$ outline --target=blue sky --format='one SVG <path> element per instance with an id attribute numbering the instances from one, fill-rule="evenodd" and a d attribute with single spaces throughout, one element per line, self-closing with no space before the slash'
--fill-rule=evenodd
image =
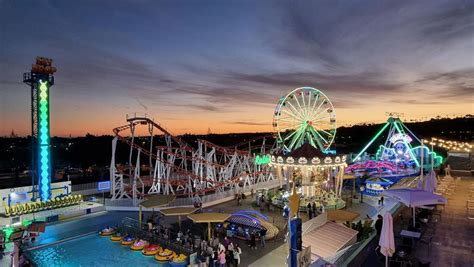
<path id="1" fill-rule="evenodd" d="M 310 1 L 170 1 L 42 1 L 0 0 L 0 68 L 3 74 L 0 78 L 0 135 L 8 134 L 12 129 L 21 134 L 29 132 L 29 89 L 20 79 L 37 55 L 52 57 L 57 68 L 56 84 L 52 89 L 52 135 L 81 135 L 88 132 L 99 134 L 111 133 L 111 129 L 124 123 L 125 114 L 133 112 L 147 112 L 176 133 L 204 133 L 210 128 L 215 132 L 271 131 L 272 112 L 279 97 L 297 87 L 312 86 L 320 89 L 328 95 L 334 104 L 339 125 L 384 121 L 386 111 L 404 112 L 406 119 L 473 113 L 474 69 L 474 3 L 470 1 Z"/>

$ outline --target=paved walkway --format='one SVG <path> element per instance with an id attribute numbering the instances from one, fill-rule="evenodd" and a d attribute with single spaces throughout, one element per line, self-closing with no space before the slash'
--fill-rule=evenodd
<path id="1" fill-rule="evenodd" d="M 437 223 L 436 228 L 435 236 L 432 242 L 431 250 L 426 246 L 420 244 L 416 252 L 415 256 L 424 261 L 430 261 L 432 266 L 451 266 L 455 267 L 460 266 L 474 266 L 474 221 L 467 218 L 466 207 L 466 203 L 469 197 L 471 184 L 474 184 L 474 178 L 466 176 L 459 181 L 453 194 L 448 198 L 448 202 L 441 216 L 441 220 Z"/>
<path id="2" fill-rule="evenodd" d="M 352 205 L 345 210 L 353 211 L 359 213 L 359 217 L 354 222 L 364 219 L 368 216 L 375 220 L 378 214 L 383 214 L 388 211 L 391 211 L 399 203 L 393 200 L 385 198 L 384 206 L 378 206 L 378 197 L 363 196 L 363 203 L 359 203 L 360 199 L 354 199 Z M 286 258 L 288 254 L 288 245 L 285 243 L 282 244 L 262 257 L 259 257 L 257 261 L 251 262 L 250 266 L 258 267 L 261 266 L 266 266 L 270 267 L 277 266 L 286 266 Z M 307 214 L 299 214 L 305 223 L 308 219 Z"/>
<path id="3" fill-rule="evenodd" d="M 448 202 L 445 206 L 445 210 L 441 213 L 441 218 L 437 223 L 434 237 L 430 246 L 419 241 L 416 247 L 415 256 L 418 260 L 424 263 L 430 262 L 430 266 L 448 267 L 469 266 L 474 266 L 474 221 L 467 219 L 466 206 L 466 202 L 469 196 L 470 186 L 474 181 L 473 176 L 462 176 L 453 194 L 448 198 Z M 399 215 L 394 218 L 394 226 L 395 240 L 397 245 L 401 244 L 400 230 L 408 228 L 408 220 L 401 221 Z M 383 259 L 378 258 L 376 254 L 372 253 L 366 260 L 362 266 L 373 267 L 384 266 Z M 404 207 L 399 214 L 403 215 L 403 218 L 411 218 L 412 211 L 410 208 Z"/>

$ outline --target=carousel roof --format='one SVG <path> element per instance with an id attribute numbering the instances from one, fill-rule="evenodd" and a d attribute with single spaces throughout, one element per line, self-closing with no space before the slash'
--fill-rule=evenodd
<path id="1" fill-rule="evenodd" d="M 309 158 L 315 158 L 313 157 L 323 158 L 327 156 L 317 148 L 308 143 L 304 143 L 303 145 L 296 149 L 290 152 L 287 156 L 290 156 L 294 158 L 298 158 L 302 157 Z"/>

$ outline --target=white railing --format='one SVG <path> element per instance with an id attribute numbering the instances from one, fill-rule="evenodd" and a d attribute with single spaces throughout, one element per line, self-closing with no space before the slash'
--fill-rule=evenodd
<path id="1" fill-rule="evenodd" d="M 212 205 L 228 201 L 233 199 L 235 195 L 236 191 L 234 190 L 226 190 L 226 191 L 203 196 L 202 195 L 201 199 L 203 206 L 212 206 Z M 254 191 L 259 188 L 273 188 L 279 186 L 279 182 L 276 180 L 269 181 L 263 182 L 251 186 L 247 186 L 242 192 L 248 194 L 253 187 Z M 105 204 L 106 206 L 117 207 L 126 207 L 130 208 L 134 207 L 132 199 L 126 199 L 114 200 L 106 199 Z M 194 205 L 193 199 L 189 198 L 177 198 L 168 205 L 170 206 L 190 206 Z"/>
<path id="2" fill-rule="evenodd" d="M 155 120 L 146 113 L 135 113 L 137 112 L 133 113 L 126 114 L 126 118 L 127 120 L 138 119 L 148 119 L 152 121 L 154 121 Z"/>

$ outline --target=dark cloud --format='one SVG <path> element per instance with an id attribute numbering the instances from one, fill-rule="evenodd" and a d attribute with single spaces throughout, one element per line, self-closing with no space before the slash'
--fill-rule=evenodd
<path id="1" fill-rule="evenodd" d="M 416 81 L 415 85 L 426 88 L 430 88 L 430 86 L 441 88 L 443 90 L 425 90 L 425 94 L 436 97 L 440 99 L 452 101 L 461 99 L 465 99 L 467 97 L 473 98 L 474 86 L 474 68 L 469 68 L 471 69 L 466 69 L 449 72 L 431 73 L 427 75 L 423 78 Z"/>
<path id="2" fill-rule="evenodd" d="M 229 124 L 243 125 L 254 126 L 267 126 L 271 124 L 267 123 L 258 122 L 244 121 L 235 121 L 233 122 L 224 122 L 222 123 Z"/>
<path id="3" fill-rule="evenodd" d="M 243 74 L 234 73 L 228 78 L 241 82 L 250 82 L 260 84 L 260 87 L 264 87 L 271 88 L 276 86 L 290 88 L 295 88 L 303 86 L 310 86 L 315 87 L 329 93 L 349 93 L 357 95 L 365 95 L 369 94 L 373 95 L 374 91 L 382 91 L 388 94 L 394 94 L 401 91 L 404 84 L 385 80 L 385 75 L 382 73 L 375 73 L 341 74 L 336 74 L 328 75 L 315 72 L 289 72 L 287 73 L 261 74 Z"/>
<path id="4" fill-rule="evenodd" d="M 214 112 L 218 111 L 222 111 L 221 109 L 215 106 L 209 105 L 192 104 L 188 104 L 186 105 L 179 105 L 177 106 L 185 107 L 198 110 L 205 111 Z"/>
<path id="5" fill-rule="evenodd" d="M 321 31 L 315 30 L 317 26 L 321 26 L 309 17 L 302 14 L 300 7 L 293 4 L 285 7 L 286 15 L 282 21 L 283 27 L 283 31 L 279 32 L 277 39 L 275 41 L 274 48 L 276 52 L 284 56 L 305 61 L 314 61 L 328 68 L 332 68 L 340 64 L 337 56 L 329 52 L 331 43 L 330 35 L 330 31 Z"/>
<path id="6" fill-rule="evenodd" d="M 275 102 L 275 97 L 269 93 L 263 92 L 260 90 L 254 90 L 248 89 L 244 86 L 243 88 L 235 87 L 221 87 L 210 85 L 211 86 L 202 85 L 200 86 L 186 86 L 178 87 L 170 91 L 167 93 L 175 94 L 179 95 L 188 94 L 203 98 L 207 101 L 211 103 L 226 104 L 233 103 L 237 104 L 248 103 L 253 103 L 266 104 Z"/>
<path id="7" fill-rule="evenodd" d="M 441 101 L 435 101 L 423 99 L 410 99 L 396 98 L 398 99 L 393 99 L 389 101 L 390 103 L 405 104 L 410 104 L 410 105 L 414 104 L 419 105 L 434 105 L 445 104 L 445 102 Z"/>
<path id="8" fill-rule="evenodd" d="M 434 14 L 419 18 L 418 21 L 420 24 L 422 37 L 430 39 L 430 41 L 443 42 L 451 41 L 458 38 L 469 38 L 472 40 L 474 32 L 474 4 L 472 1 L 468 1 L 463 4 L 446 6 Z"/>
<path id="9" fill-rule="evenodd" d="M 473 84 L 472 48 L 474 3 L 465 0 L 403 1 L 280 1 L 238 1 L 233 5 L 216 5 L 214 0 L 189 5 L 166 0 L 159 4 L 144 1 L 130 6 L 123 2 L 107 1 L 86 5 L 69 1 L 55 1 L 24 3 L 20 1 L 8 1 L 0 9 L 0 59 L 2 100 L 15 98 L 25 88 L 21 81 L 21 75 L 37 54 L 52 57 L 58 69 L 55 87 L 68 107 L 78 100 L 88 104 L 103 103 L 95 112 L 108 112 L 110 117 L 117 116 L 116 107 L 123 106 L 131 109 L 143 107 L 148 112 L 162 112 L 169 117 L 188 112 L 229 112 L 229 120 L 237 124 L 257 125 L 261 122 L 246 121 L 254 116 L 251 111 L 255 106 L 266 109 L 270 115 L 279 98 L 296 87 L 311 86 L 322 90 L 331 100 L 336 108 L 359 109 L 369 108 L 371 103 L 398 103 L 410 105 L 450 105 L 459 101 L 465 102 L 472 98 Z M 2 111 L 11 122 L 20 120 L 18 115 L 4 107 Z M 368 118 L 344 118 L 344 121 L 363 120 Z"/>

